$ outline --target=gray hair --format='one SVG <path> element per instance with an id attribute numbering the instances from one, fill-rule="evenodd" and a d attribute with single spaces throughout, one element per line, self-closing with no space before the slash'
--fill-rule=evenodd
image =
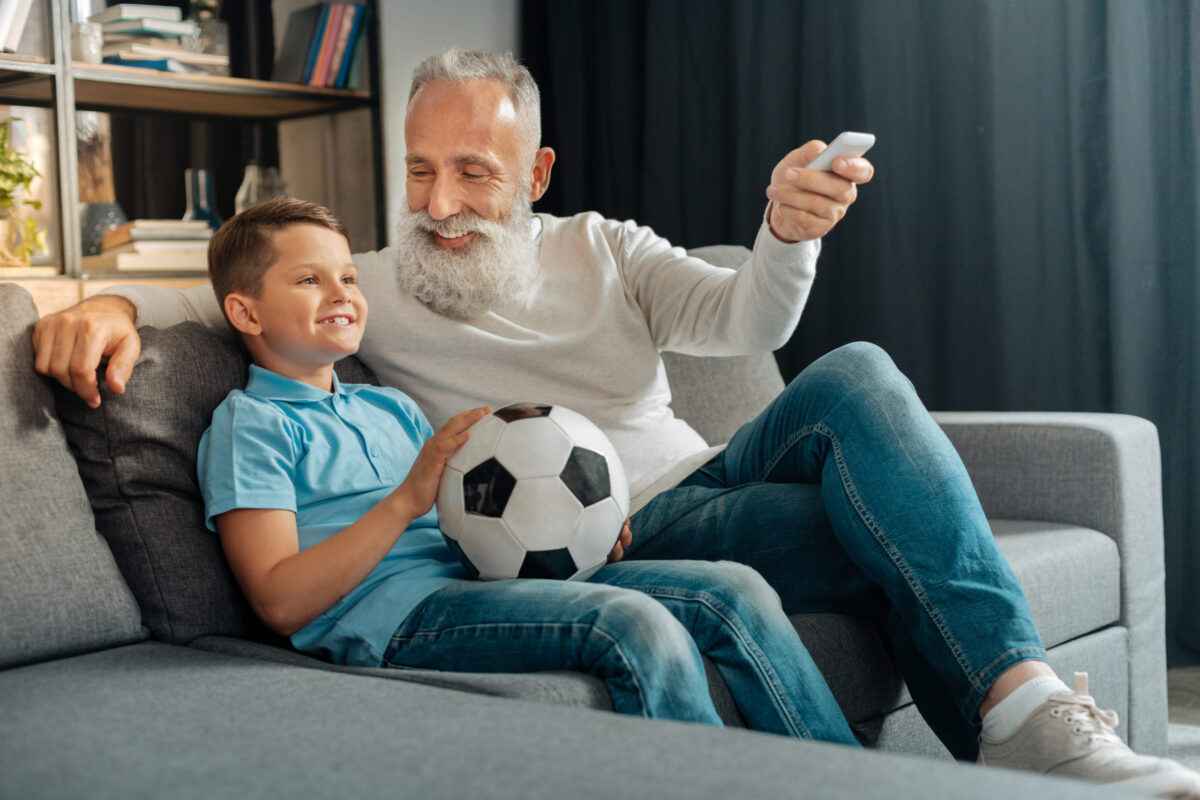
<path id="1" fill-rule="evenodd" d="M 527 154 L 531 158 L 539 146 L 541 138 L 540 93 L 537 85 L 527 68 L 520 64 L 510 52 L 500 53 L 484 50 L 463 51 L 457 48 L 451 48 L 427 57 L 414 70 L 406 112 L 410 114 L 418 94 L 427 84 L 435 82 L 463 83 L 479 80 L 494 80 L 504 85 L 508 90 L 526 139 Z"/>

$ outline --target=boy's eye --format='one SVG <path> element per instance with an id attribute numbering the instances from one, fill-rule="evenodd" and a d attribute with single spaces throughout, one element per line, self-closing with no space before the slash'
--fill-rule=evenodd
<path id="1" fill-rule="evenodd" d="M 315 284 L 316 280 L 314 277 L 311 276 L 300 279 L 299 283 L 304 284 Z"/>
<path id="2" fill-rule="evenodd" d="M 343 278 L 343 283 L 352 285 L 357 283 L 357 277 L 353 275 L 348 275 Z"/>

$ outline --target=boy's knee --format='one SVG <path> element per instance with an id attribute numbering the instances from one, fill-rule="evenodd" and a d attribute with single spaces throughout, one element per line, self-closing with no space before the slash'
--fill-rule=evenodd
<path id="1" fill-rule="evenodd" d="M 608 639 L 628 656 L 639 660 L 650 659 L 659 664 L 691 661 L 695 644 L 687 630 L 663 605 L 647 595 L 631 590 L 617 594 L 606 601 L 595 621 L 594 629 Z"/>

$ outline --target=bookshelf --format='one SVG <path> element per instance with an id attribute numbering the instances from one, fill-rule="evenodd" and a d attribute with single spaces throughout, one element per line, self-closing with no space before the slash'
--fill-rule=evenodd
<path id="1" fill-rule="evenodd" d="M 53 152 L 49 170 L 41 170 L 48 186 L 53 183 L 48 237 L 53 244 L 54 264 L 26 268 L 0 267 L 0 281 L 16 280 L 46 298 L 46 308 L 59 305 L 67 299 L 84 297 L 102 282 L 119 276 L 85 274 L 81 268 L 82 242 L 76 112 L 93 111 L 190 121 L 249 126 L 269 126 L 274 133 L 282 122 L 354 112 L 366 115 L 371 152 L 365 170 L 362 151 L 344 155 L 357 172 L 358 185 L 373 191 L 374 241 L 362 241 L 361 249 L 382 246 L 386 226 L 378 70 L 377 11 L 373 2 L 364 44 L 367 48 L 363 91 L 340 90 L 245 78 L 182 74 L 105 64 L 73 63 L 70 27 L 76 0 L 35 0 L 30 22 L 36 29 L 24 37 L 18 54 L 0 53 L 0 104 L 38 109 L 49 119 Z M 119 275 L 122 281 L 158 281 L 156 275 Z M 203 276 L 162 275 L 162 280 L 197 280 Z M 282 26 L 287 19 L 275 19 L 274 25 Z M 114 161 L 114 169 L 120 170 L 124 164 Z M 251 0 L 269 5 L 271 0 Z"/>

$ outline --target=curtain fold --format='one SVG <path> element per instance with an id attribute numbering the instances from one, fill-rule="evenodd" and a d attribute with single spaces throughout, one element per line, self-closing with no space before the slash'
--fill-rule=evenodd
<path id="1" fill-rule="evenodd" d="M 1170 657 L 1173 664 L 1200 661 L 1200 346 L 1200 268 L 1198 151 L 1200 140 L 1200 4 L 1195 0 L 997 0 L 796 1 L 751 0 L 659 0 L 585 3 L 525 0 L 522 9 L 522 55 L 543 89 L 544 140 L 560 153 L 550 191 L 539 208 L 563 215 L 589 209 L 650 225 L 680 246 L 752 241 L 763 211 L 770 170 L 790 148 L 849 129 L 875 132 L 877 177 L 824 245 L 816 285 L 796 335 L 776 356 L 786 378 L 832 347 L 862 338 L 886 347 L 932 409 L 1111 411 L 1141 415 L 1158 424 L 1162 444 Z"/>

